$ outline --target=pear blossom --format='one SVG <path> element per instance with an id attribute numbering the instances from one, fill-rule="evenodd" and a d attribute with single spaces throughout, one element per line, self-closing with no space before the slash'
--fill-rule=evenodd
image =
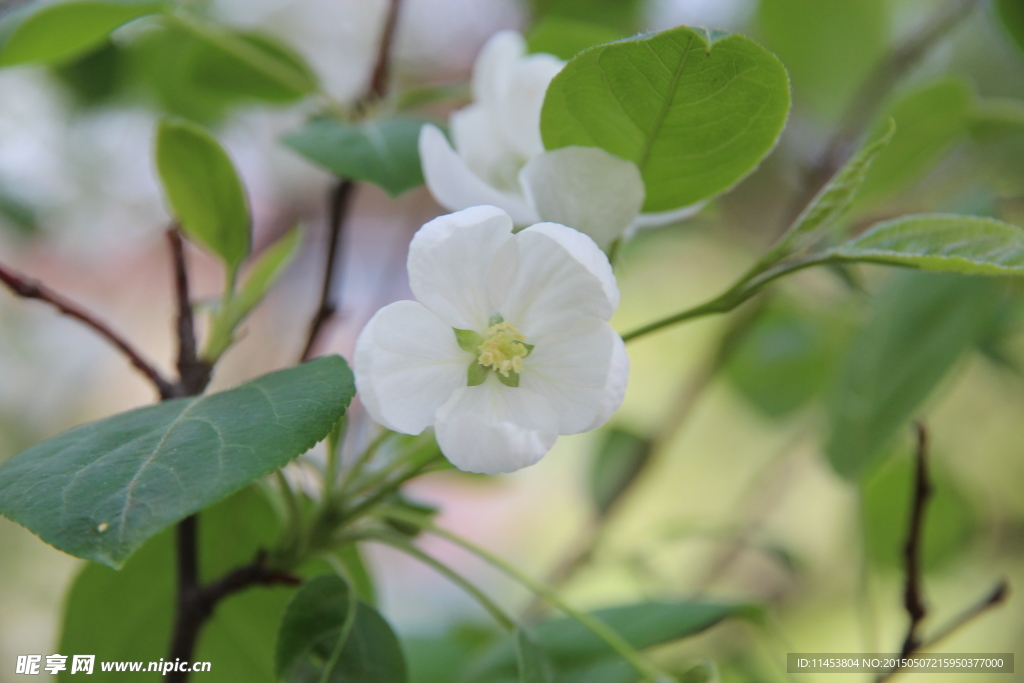
<path id="1" fill-rule="evenodd" d="M 702 207 L 695 206 L 654 214 L 640 214 L 645 197 L 644 183 L 636 165 L 597 147 L 570 146 L 545 152 L 540 130 L 541 111 L 548 85 L 565 63 L 550 54 L 525 54 L 525 40 L 513 30 L 495 34 L 484 46 L 475 64 L 472 82 L 473 103 L 451 115 L 449 123 L 455 148 L 438 128 L 428 124 L 421 129 L 419 147 L 426 184 L 438 203 L 453 211 L 487 203 L 505 209 L 517 226 L 531 225 L 544 220 L 565 224 L 590 235 L 602 248 L 635 228 L 672 223 L 690 216 Z"/>
<path id="2" fill-rule="evenodd" d="M 479 206 L 436 218 L 417 231 L 408 251 L 409 284 L 417 301 L 398 301 L 378 310 L 359 335 L 354 356 L 356 383 L 363 403 L 372 418 L 393 431 L 416 435 L 433 426 L 441 451 L 461 470 L 489 474 L 509 472 L 534 464 L 552 447 L 559 435 L 587 432 L 603 424 L 620 405 L 625 391 L 629 364 L 624 344 L 608 322 L 618 304 L 619 294 L 609 261 L 592 239 L 572 228 L 553 223 L 539 223 L 513 234 L 513 220 L 504 210 L 491 206 Z"/>

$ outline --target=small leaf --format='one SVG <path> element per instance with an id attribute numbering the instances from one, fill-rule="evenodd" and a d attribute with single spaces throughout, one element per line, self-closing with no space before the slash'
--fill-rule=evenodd
<path id="1" fill-rule="evenodd" d="M 424 183 L 418 149 L 419 132 L 424 122 L 416 119 L 396 117 L 370 120 L 359 124 L 348 124 L 335 119 L 324 118 L 312 120 L 302 128 L 285 136 L 283 142 L 294 150 L 340 177 L 370 182 L 382 188 L 393 197 Z"/>
<path id="2" fill-rule="evenodd" d="M 858 479 L 889 454 L 890 443 L 961 357 L 991 325 L 1000 303 L 1000 289 L 998 280 L 952 274 L 900 272 L 877 298 L 877 310 L 851 343 L 829 406 L 830 435 L 826 447 L 826 454 L 835 471 L 849 479 Z"/>
<path id="3" fill-rule="evenodd" d="M 515 631 L 514 636 L 520 683 L 554 683 L 554 679 L 552 669 L 543 650 L 533 641 L 525 630 L 518 627 Z"/>
<path id="4" fill-rule="evenodd" d="M 76 428 L 31 447 L 0 465 L 0 513 L 23 526 L 64 552 L 117 568 L 146 540 L 167 527 L 288 463 L 325 437 L 344 413 L 354 393 L 352 374 L 342 357 L 331 356 L 273 373 L 227 391 L 191 399 L 178 399 L 144 407 Z"/>
<path id="5" fill-rule="evenodd" d="M 498 379 L 502 384 L 511 388 L 517 388 L 519 385 L 520 377 L 517 372 L 511 371 L 508 375 L 498 372 L 495 373 Z"/>
<path id="6" fill-rule="evenodd" d="M 98 661 L 156 661 L 166 656 L 174 617 L 175 593 L 175 534 L 168 529 L 150 540 L 117 571 L 91 562 L 84 565 L 71 585 L 64 606 L 63 623 L 58 652 L 96 655 Z M 201 674 L 212 680 L 230 679 L 266 683 L 274 681 L 272 643 L 286 605 L 294 590 L 287 587 L 263 587 L 236 595 L 221 603 L 201 632 L 195 660 L 212 662 L 211 673 Z M 260 549 L 272 546 L 279 529 L 278 518 L 263 495 L 252 486 L 199 513 L 201 578 L 209 582 L 236 568 L 251 562 Z M 106 683 L 129 680 L 150 683 L 167 680 L 160 672 L 139 672 L 127 677 L 125 672 L 103 672 L 97 662 L 90 680 Z M 58 676 L 61 683 L 75 683 L 81 676 L 71 675 L 70 666 Z"/>
<path id="7" fill-rule="evenodd" d="M 294 258 L 301 243 L 302 230 L 296 226 L 260 255 L 249 270 L 245 280 L 238 293 L 228 301 L 214 317 L 206 347 L 203 352 L 203 358 L 210 361 L 216 360 L 233 342 L 235 330 L 260 302 L 269 290 L 288 267 Z"/>
<path id="8" fill-rule="evenodd" d="M 896 132 L 887 148 L 881 151 L 869 170 L 857 197 L 858 205 L 867 205 L 898 193 L 918 180 L 956 143 L 966 138 L 974 97 L 969 85 L 961 80 L 952 78 L 928 84 L 910 91 L 899 98 L 884 111 L 883 120 L 876 128 L 886 127 L 890 118 L 896 122 Z"/>
<path id="9" fill-rule="evenodd" d="M 597 45 L 611 42 L 622 38 L 623 34 L 606 26 L 558 16 L 551 16 L 544 19 L 532 29 L 527 37 L 527 48 L 529 53 L 543 53 L 552 54 L 564 60 L 569 60 L 585 49 Z"/>
<path id="10" fill-rule="evenodd" d="M 463 350 L 478 355 L 484 338 L 477 332 L 471 330 L 453 329 L 459 346 Z"/>
<path id="11" fill-rule="evenodd" d="M 287 681 L 325 680 L 337 683 L 404 683 L 407 677 L 404 657 L 397 638 L 391 628 L 379 613 L 367 604 L 356 601 L 354 619 L 339 656 L 333 657 L 352 605 L 347 584 L 336 575 L 324 575 L 307 582 L 289 604 L 281 621 L 276 650 L 276 671 L 278 678 Z M 325 665 L 332 662 L 334 666 L 323 679 Z"/>
<path id="12" fill-rule="evenodd" d="M 752 40 L 737 34 L 727 35 L 680 27 L 648 36 L 597 46 L 580 53 L 551 81 L 543 105 L 541 127 L 545 148 L 552 150 L 572 145 L 596 146 L 638 165 L 646 187 L 645 212 L 657 212 L 692 205 L 725 191 L 751 172 L 774 146 L 784 126 L 789 109 L 788 78 L 784 67 L 775 57 Z"/>
<path id="13" fill-rule="evenodd" d="M 996 5 L 998 14 L 1009 34 L 1012 39 L 1021 51 L 1024 52 L 1024 5 L 1018 0 L 996 0 Z"/>
<path id="14" fill-rule="evenodd" d="M 489 370 L 474 359 L 468 367 L 467 374 L 467 382 L 468 386 L 477 386 L 482 385 L 487 378 Z"/>
<path id="15" fill-rule="evenodd" d="M 606 436 L 597 453 L 591 469 L 590 480 L 591 497 L 600 515 L 605 515 L 642 470 L 651 453 L 651 444 L 650 440 L 623 429 L 613 427 Z"/>
<path id="16" fill-rule="evenodd" d="M 985 275 L 1024 275 L 1024 228 L 990 218 L 941 214 L 909 215 L 878 224 L 858 237 L 825 253 L 832 258 L 841 261 L 862 261 L 940 271 Z"/>
<path id="17" fill-rule="evenodd" d="M 158 126 L 156 145 L 156 162 L 165 191 L 174 213 L 188 237 L 205 247 L 225 261 L 229 269 L 236 270 L 250 253 L 250 217 L 243 188 L 233 164 L 224 150 L 212 136 L 199 126 L 180 120 L 162 119 Z"/>
<path id="18" fill-rule="evenodd" d="M 892 141 L 896 128 L 891 118 L 885 123 L 822 189 L 803 211 L 773 251 L 783 253 L 806 247 L 822 239 L 848 210 L 874 159 Z"/>
<path id="19" fill-rule="evenodd" d="M 0 67 L 20 64 L 37 63 L 53 64 L 68 61 L 87 52 L 102 43 L 112 31 L 137 18 L 161 12 L 166 5 L 162 0 L 73 0 L 43 5 L 16 17 L 4 17 L 11 22 L 11 29 L 5 40 L 0 34 Z"/>

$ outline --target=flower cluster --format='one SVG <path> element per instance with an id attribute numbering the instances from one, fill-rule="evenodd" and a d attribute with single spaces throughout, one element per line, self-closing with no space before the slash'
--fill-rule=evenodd
<path id="1" fill-rule="evenodd" d="M 409 284 L 418 301 L 400 301 L 382 308 L 365 327 L 358 340 L 355 355 L 356 382 L 366 409 L 377 422 L 395 431 L 415 435 L 433 425 L 440 448 L 452 463 L 464 470 L 483 473 L 509 472 L 536 463 L 552 446 L 559 435 L 589 431 L 603 424 L 622 402 L 628 374 L 628 359 L 622 340 L 608 323 L 620 298 L 610 263 L 592 239 L 570 227 L 542 222 L 514 234 L 511 216 L 497 207 L 478 206 L 434 219 L 419 229 L 410 246 L 408 260 Z"/>

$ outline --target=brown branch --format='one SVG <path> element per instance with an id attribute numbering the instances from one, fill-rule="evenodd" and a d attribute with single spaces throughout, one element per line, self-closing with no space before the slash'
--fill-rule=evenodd
<path id="1" fill-rule="evenodd" d="M 29 299 L 35 299 L 48 303 L 63 314 L 77 320 L 93 330 L 123 353 L 134 367 L 139 370 L 156 388 L 162 400 L 176 396 L 176 389 L 173 384 L 162 376 L 152 363 L 148 361 L 124 338 L 86 309 L 71 301 L 40 282 L 26 277 L 0 264 L 0 279 L 15 295 Z"/>
<path id="2" fill-rule="evenodd" d="M 390 77 L 390 71 L 392 46 L 396 29 L 401 0 L 391 0 L 382 35 L 379 44 L 377 57 L 366 96 L 363 100 L 383 99 L 386 95 Z"/>
<path id="3" fill-rule="evenodd" d="M 343 234 L 345 220 L 351 203 L 351 199 L 356 183 L 348 178 L 338 182 L 330 196 L 329 221 L 329 235 L 326 262 L 318 307 L 310 324 L 300 361 L 305 361 L 311 358 L 324 324 L 334 316 L 340 305 L 340 294 L 335 286 L 336 273 L 342 260 Z"/>
<path id="4" fill-rule="evenodd" d="M 182 396 L 194 396 L 202 393 L 210 381 L 212 368 L 208 362 L 199 359 L 198 355 L 194 321 L 183 241 L 177 228 L 171 228 L 166 232 L 170 247 L 174 266 L 175 288 L 178 315 L 177 320 L 178 352 L 177 366 L 179 373 L 179 388 Z"/>
<path id="5" fill-rule="evenodd" d="M 924 424 L 920 422 L 916 423 L 917 440 L 915 478 L 910 521 L 907 539 L 904 548 L 906 575 L 904 594 L 904 606 L 909 616 L 910 621 L 901 652 L 903 657 L 916 650 L 921 644 L 919 632 L 921 623 L 927 614 L 927 609 L 924 602 L 922 582 L 921 547 L 924 529 L 924 517 L 928 500 L 932 494 L 932 487 L 929 479 L 927 459 L 928 441 L 927 432 Z"/>
<path id="6" fill-rule="evenodd" d="M 902 654 L 906 657 L 921 651 L 929 650 L 967 625 L 990 610 L 1003 604 L 1009 596 L 1010 588 L 1008 582 L 1004 579 L 998 582 L 983 598 L 963 611 L 938 630 L 931 638 L 915 647 L 912 651 Z M 903 667 L 896 667 L 876 677 L 875 683 L 883 683 L 900 671 Z"/>

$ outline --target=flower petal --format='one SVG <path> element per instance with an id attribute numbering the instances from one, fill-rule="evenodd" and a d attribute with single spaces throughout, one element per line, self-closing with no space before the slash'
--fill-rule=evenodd
<path id="1" fill-rule="evenodd" d="M 525 359 L 519 386 L 544 396 L 550 404 L 557 407 L 560 434 L 572 434 L 588 431 L 603 423 L 619 405 L 628 369 L 628 356 L 625 371 L 613 361 L 621 361 L 616 355 L 620 347 L 624 350 L 621 338 L 606 321 L 594 318 L 579 318 L 567 329 L 549 335 L 538 341 L 530 355 Z M 614 387 L 609 387 L 610 379 L 614 373 Z"/>
<path id="2" fill-rule="evenodd" d="M 490 279 L 490 298 L 493 309 L 513 324 L 534 344 L 544 335 L 567 328 L 578 317 L 590 317 L 608 321 L 618 304 L 619 293 L 608 259 L 590 237 L 568 227 L 552 223 L 540 223 L 518 233 L 501 247 L 495 256 Z"/>
<path id="3" fill-rule="evenodd" d="M 603 425 L 622 404 L 627 387 L 630 365 L 629 359 L 624 341 L 618 334 L 614 333 L 612 357 L 605 383 L 602 402 L 600 408 L 591 423 L 582 431 L 590 431 Z"/>
<path id="4" fill-rule="evenodd" d="M 434 125 L 424 125 L 420 130 L 419 149 L 426 184 L 435 200 L 444 207 L 454 211 L 481 205 L 497 206 L 509 214 L 516 225 L 527 225 L 537 221 L 536 212 L 526 203 L 525 199 L 512 193 L 501 191 L 491 186 L 475 173 L 451 146 L 442 132 Z"/>
<path id="5" fill-rule="evenodd" d="M 540 115 L 547 87 L 553 79 L 566 63 L 549 54 L 526 54 L 525 39 L 515 31 L 502 31 L 491 37 L 481 50 L 474 67 L 472 87 L 474 100 L 482 106 L 495 123 L 495 128 L 508 148 L 521 158 L 521 163 L 544 151 L 540 133 Z"/>
<path id="6" fill-rule="evenodd" d="M 480 104 L 472 104 L 453 113 L 449 119 L 449 125 L 455 149 L 471 170 L 483 181 L 497 190 L 519 196 L 521 191 L 518 175 L 523 163 L 516 153 L 505 145 L 493 119 Z"/>
<path id="7" fill-rule="evenodd" d="M 604 247 L 623 235 L 639 214 L 645 198 L 645 187 L 637 165 L 595 147 L 570 146 L 538 155 L 529 161 L 518 174 L 525 198 L 536 210 L 541 219 L 569 226 L 592 237 L 599 246 Z"/>
<path id="8" fill-rule="evenodd" d="M 446 403 L 457 389 L 466 386 L 466 371 L 473 355 L 460 349 L 451 326 L 419 303 L 411 301 L 398 301 L 378 311 L 364 328 L 358 339 L 354 356 L 354 369 L 357 387 L 364 405 L 373 419 L 392 430 L 409 434 L 418 434 L 433 423 L 437 410 Z"/>
<path id="9" fill-rule="evenodd" d="M 495 254 L 503 244 L 512 237 L 512 221 L 505 212 L 492 206 L 478 206 L 438 217 L 424 225 L 415 235 L 410 244 L 407 264 L 410 286 L 417 299 L 446 322 L 450 327 L 481 332 L 486 329 L 488 320 L 493 311 L 488 298 L 488 274 Z"/>
<path id="10" fill-rule="evenodd" d="M 452 464 L 465 471 L 487 474 L 508 473 L 536 463 L 553 446 L 558 436 L 558 419 L 552 405 L 541 395 L 522 387 L 512 388 L 502 385 L 493 373 L 489 373 L 488 379 L 479 386 L 458 389 L 438 411 L 435 426 L 437 440 L 442 451 Z"/>

